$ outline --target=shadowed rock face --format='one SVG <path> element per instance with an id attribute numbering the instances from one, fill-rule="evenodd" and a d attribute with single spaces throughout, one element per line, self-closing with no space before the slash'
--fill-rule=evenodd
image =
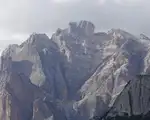
<path id="1" fill-rule="evenodd" d="M 149 63 L 149 41 L 143 42 L 143 41 L 124 31 L 119 29 L 113 29 L 107 33 L 101 32 L 95 33 L 94 30 L 95 26 L 91 22 L 85 21 L 78 22 L 80 23 L 71 22 L 68 28 L 64 29 L 58 29 L 49 40 L 47 34 L 33 34 L 24 42 L 20 45 L 11 45 L 2 53 L 0 71 L 0 105 L 2 108 L 0 112 L 0 116 L 2 120 L 74 120 L 78 119 L 86 120 L 97 115 L 103 115 L 113 104 L 118 96 L 124 88 L 128 81 L 136 77 L 134 75 L 144 72 L 149 73 L 150 64 Z"/>
<path id="2" fill-rule="evenodd" d="M 144 115 L 149 112 L 150 108 L 150 96 L 149 98 L 150 90 L 150 76 L 138 76 L 137 79 L 133 80 L 129 82 L 121 93 L 116 100 L 109 114 L 114 113 L 121 115 L 121 113 L 126 113 L 131 116 L 134 115 L 138 115 L 142 114 Z"/>
<path id="3" fill-rule="evenodd" d="M 4 58 L 2 59 L 8 62 L 2 63 L 5 67 L 0 71 L 1 77 L 1 89 L 0 104 L 2 109 L 1 110 L 0 114 L 1 120 L 46 120 L 44 119 L 51 117 L 49 116 L 53 116 L 54 119 L 57 119 L 57 115 L 61 117 L 60 118 L 64 119 L 60 116 L 63 110 L 58 108 L 57 109 L 57 104 L 53 100 L 50 94 L 46 93 L 43 91 L 38 87 L 32 84 L 29 78 L 22 73 L 21 73 L 14 71 L 12 71 L 16 69 L 15 67 L 10 57 L 8 58 Z M 51 108 L 51 103 L 54 106 L 52 107 Z M 64 117 L 65 115 L 66 114 L 62 114 Z M 8 69 L 9 69 L 9 71 L 5 71 Z M 19 61 L 18 66 L 20 63 Z M 27 60 L 26 63 L 28 63 Z M 17 64 L 16 61 L 15 64 Z M 9 64 L 9 66 L 6 65 Z"/>
<path id="4" fill-rule="evenodd" d="M 128 82 L 128 83 L 124 88 L 120 94 L 121 95 L 118 95 L 114 103 L 113 104 L 103 116 L 97 116 L 93 117 L 93 120 L 103 120 L 101 119 L 110 120 L 145 120 L 149 120 L 150 118 L 150 96 L 149 98 L 150 90 L 150 76 L 148 75 L 138 75 L 136 79 L 133 80 Z"/>

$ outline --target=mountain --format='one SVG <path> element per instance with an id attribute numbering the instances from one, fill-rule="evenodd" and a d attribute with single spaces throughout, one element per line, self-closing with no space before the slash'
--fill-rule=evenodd
<path id="1" fill-rule="evenodd" d="M 140 34 L 140 39 L 150 40 L 150 38 L 143 34 Z"/>
<path id="2" fill-rule="evenodd" d="M 150 80 L 150 75 L 137 75 L 136 79 L 129 81 L 126 85 L 122 91 L 117 97 L 115 101 L 108 111 L 102 116 L 96 116 L 92 118 L 95 120 L 101 120 L 102 118 L 106 120 L 142 120 L 149 120 L 150 118 L 150 110 L 149 112 L 150 105 L 149 101 L 150 97 L 149 98 L 150 89 L 150 85 L 149 78 Z"/>
<path id="3" fill-rule="evenodd" d="M 145 76 L 147 75 L 140 75 L 136 77 L 138 78 L 129 82 L 121 93 L 118 97 L 113 106 L 115 109 L 115 111 L 117 111 L 121 113 L 121 112 L 125 112 L 129 114 L 130 115 L 134 115 L 145 114 L 149 112 L 150 102 L 149 104 L 150 100 L 149 102 L 150 97 L 149 96 L 150 90 L 149 85 L 150 87 L 150 83 L 149 81 L 150 77 L 149 75 Z M 113 112 L 113 109 L 112 110 Z"/>
<path id="4" fill-rule="evenodd" d="M 0 101 L 1 105 L 0 116 L 1 120 L 82 120 L 87 120 L 97 115 L 102 116 L 111 108 L 130 80 L 134 79 L 137 74 L 150 72 L 150 50 L 149 41 L 144 39 L 139 39 L 135 36 L 127 32 L 120 29 L 112 29 L 106 33 L 104 32 L 94 32 L 95 28 L 94 24 L 88 21 L 82 21 L 78 22 L 70 22 L 67 29 L 57 29 L 50 39 L 46 34 L 40 34 L 34 33 L 24 42 L 20 45 L 9 45 L 2 53 L 0 64 Z"/>

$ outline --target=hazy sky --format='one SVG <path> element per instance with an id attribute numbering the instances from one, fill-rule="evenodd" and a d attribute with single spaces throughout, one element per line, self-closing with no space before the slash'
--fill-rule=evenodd
<path id="1" fill-rule="evenodd" d="M 97 30 L 105 30 L 113 28 L 120 28 L 128 31 L 135 34 L 146 33 L 144 34 L 150 35 L 150 9 L 149 4 L 150 6 L 150 0 L 0 0 L 0 49 L 6 47 L 6 45 L 13 43 L 19 43 L 24 40 L 33 32 L 42 32 L 50 34 L 55 31 L 58 27 L 63 28 L 67 27 L 68 22 L 72 21 L 87 20 L 92 21 L 95 25 Z"/>

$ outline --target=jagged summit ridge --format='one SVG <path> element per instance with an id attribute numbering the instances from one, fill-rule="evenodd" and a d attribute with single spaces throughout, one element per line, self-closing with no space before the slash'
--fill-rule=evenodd
<path id="1" fill-rule="evenodd" d="M 81 35 L 89 36 L 93 34 L 95 29 L 95 28 L 94 24 L 88 21 L 83 21 L 85 20 L 81 21 L 78 23 L 74 22 L 70 22 L 69 25 L 69 29 L 68 29 L 70 33 L 75 33 Z"/>
<path id="2" fill-rule="evenodd" d="M 150 40 L 150 38 L 144 34 L 140 34 L 140 39 L 149 40 Z"/>
<path id="3" fill-rule="evenodd" d="M 23 114 L 31 120 L 43 120 L 47 119 L 56 120 L 65 120 L 67 119 L 72 120 L 79 119 L 86 120 L 97 115 L 103 115 L 111 106 L 121 92 L 128 81 L 135 77 L 136 74 L 146 71 L 148 73 L 150 69 L 149 58 L 149 50 L 145 47 L 145 43 L 142 43 L 138 38 L 131 34 L 120 29 L 113 29 L 107 33 L 103 32 L 94 32 L 95 27 L 92 22 L 84 21 L 74 22 L 69 23 L 69 27 L 65 29 L 57 29 L 50 39 L 46 34 L 40 34 L 34 33 L 24 42 L 20 45 L 11 45 L 2 53 L 1 67 L 2 75 L 0 76 L 0 80 L 4 81 L 8 81 L 3 88 L 7 91 L 5 86 L 9 83 L 9 88 L 16 92 L 11 93 L 12 97 L 17 96 L 21 103 L 30 96 L 33 99 L 27 99 L 27 109 L 26 106 L 21 106 L 9 99 L 14 105 L 15 107 L 8 110 L 18 111 L 20 118 L 18 118 L 11 116 L 12 120 L 24 120 L 22 114 Z M 33 93 L 28 96 L 27 93 L 28 89 Z M 6 111 L 3 108 L 2 112 L 5 113 L 8 109 Z M 7 101 L 1 97 L 0 100 Z M 8 71 L 13 74 L 9 75 Z M 11 79 L 7 76 L 13 77 Z M 16 101 L 16 98 L 12 99 Z M 8 59 L 10 56 L 11 60 Z"/>

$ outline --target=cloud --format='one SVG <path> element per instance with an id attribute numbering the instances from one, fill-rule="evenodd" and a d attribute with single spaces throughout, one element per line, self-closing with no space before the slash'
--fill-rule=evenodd
<path id="1" fill-rule="evenodd" d="M 52 2 L 57 3 L 70 3 L 79 2 L 81 0 L 52 0 Z"/>
<path id="2" fill-rule="evenodd" d="M 93 22 L 96 26 L 96 30 L 105 30 L 113 28 L 122 28 L 126 30 L 135 34 L 139 34 L 142 32 L 149 34 L 150 28 L 149 26 L 150 16 L 149 14 L 150 8 L 149 9 L 150 0 L 0 0 L 0 48 L 4 47 L 10 43 L 20 43 L 21 40 L 25 40 L 25 37 L 34 32 L 51 33 L 55 31 L 58 27 L 63 28 L 67 27 L 68 22 L 73 21 L 77 21 L 85 19 Z"/>
<path id="3" fill-rule="evenodd" d="M 70 0 L 53 0 L 54 2 L 59 3 L 70 2 Z"/>
<path id="4" fill-rule="evenodd" d="M 107 0 L 100 0 L 98 1 L 100 5 L 104 5 L 106 1 Z"/>
<path id="5" fill-rule="evenodd" d="M 130 6 L 135 6 L 140 5 L 143 1 L 146 2 L 143 0 L 115 0 L 116 3 L 121 5 Z"/>

